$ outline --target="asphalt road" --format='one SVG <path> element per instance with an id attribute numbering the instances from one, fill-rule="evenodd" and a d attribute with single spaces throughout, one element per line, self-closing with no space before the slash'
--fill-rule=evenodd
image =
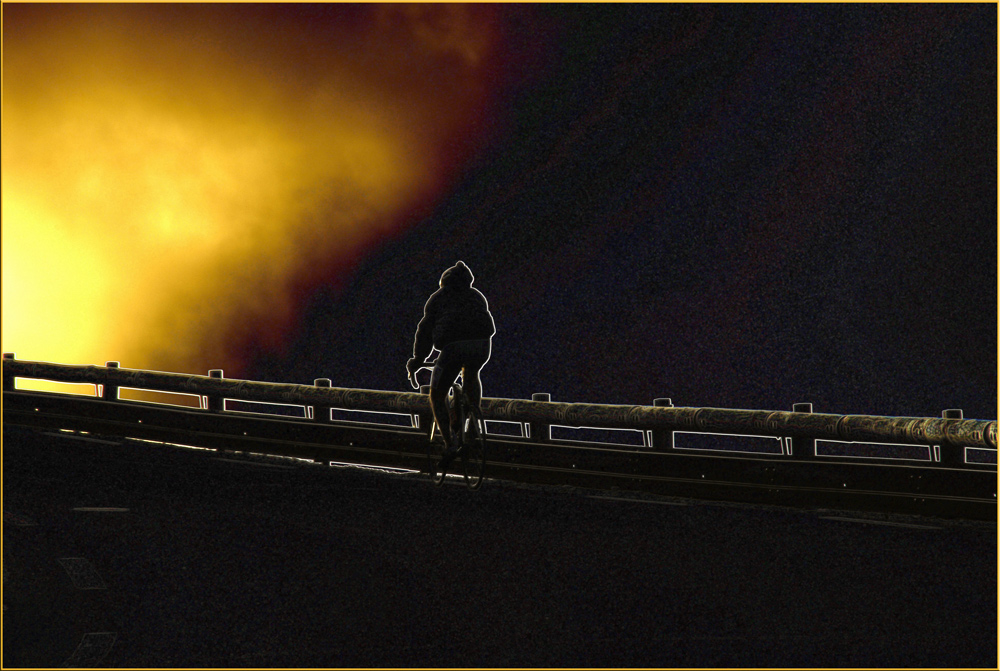
<path id="1" fill-rule="evenodd" d="M 3 666 L 192 667 L 484 666 L 801 667 L 890 666 L 997 667 L 997 540 L 995 524 L 914 517 L 715 503 L 556 487 L 533 487 L 489 481 L 476 493 L 457 483 L 436 488 L 420 476 L 168 447 L 4 428 Z"/>

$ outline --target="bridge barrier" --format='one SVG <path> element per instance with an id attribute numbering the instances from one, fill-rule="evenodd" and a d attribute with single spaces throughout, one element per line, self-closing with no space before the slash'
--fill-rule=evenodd
<path id="1" fill-rule="evenodd" d="M 489 436 L 495 450 L 494 474 L 512 479 L 545 479 L 556 482 L 589 480 L 603 486 L 701 492 L 715 482 L 714 496 L 746 498 L 747 488 L 790 495 L 791 490 L 809 491 L 817 499 L 843 500 L 845 488 L 856 495 L 854 499 L 928 501 L 981 509 L 996 518 L 996 465 L 967 459 L 969 451 L 996 451 L 997 421 L 965 419 L 952 410 L 937 418 L 812 413 L 810 404 L 796 404 L 791 411 L 674 407 L 670 399 L 657 399 L 649 406 L 553 402 L 540 393 L 530 399 L 483 398 L 485 420 L 511 423 L 527 428 L 522 436 Z M 207 376 L 127 369 L 112 361 L 107 366 L 79 366 L 19 360 L 5 353 L 3 363 L 5 422 L 156 437 L 160 440 L 237 450 L 249 448 L 349 461 L 416 467 L 425 459 L 430 415 L 426 393 L 337 388 L 325 377 L 307 385 L 228 379 L 217 369 Z M 673 438 L 680 434 L 718 435 L 774 438 L 775 454 L 722 453 L 718 450 L 682 449 Z M 817 442 L 926 446 L 928 457 L 923 461 L 817 454 Z M 639 431 L 642 445 L 626 446 L 552 438 L 553 426 Z M 103 391 L 99 399 L 15 390 L 17 377 L 94 385 Z M 204 399 L 199 408 L 179 408 L 118 399 L 122 387 L 193 395 Z M 229 400 L 302 406 L 305 410 L 299 418 L 248 415 L 225 410 Z M 408 428 L 331 420 L 330 409 L 404 415 L 412 419 Z"/>

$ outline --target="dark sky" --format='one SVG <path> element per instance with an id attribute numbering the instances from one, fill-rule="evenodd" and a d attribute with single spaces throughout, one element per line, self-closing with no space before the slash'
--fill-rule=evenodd
<path id="1" fill-rule="evenodd" d="M 491 305 L 498 331 L 483 379 L 486 396 L 522 398 L 548 391 L 556 401 L 644 404 L 669 396 L 675 405 L 777 409 L 808 400 L 818 412 L 929 416 L 960 407 L 968 418 L 996 418 L 997 22 L 996 4 L 567 4 L 413 5 L 101 4 L 4 5 L 4 348 L 22 358 L 199 373 L 223 367 L 228 377 L 301 383 L 328 376 L 336 386 L 404 390 L 415 326 L 444 269 L 464 259 Z"/>
<path id="2" fill-rule="evenodd" d="M 777 409 L 810 400 L 817 412 L 935 416 L 944 408 L 963 408 L 967 417 L 996 418 L 996 23 L 996 5 L 556 5 L 513 8 L 504 16 L 508 50 L 525 55 L 497 101 L 493 134 L 470 160 L 455 187 L 403 235 L 371 244 L 346 280 L 311 293 L 288 351 L 258 358 L 246 377 L 301 382 L 328 376 L 339 386 L 406 390 L 404 366 L 424 303 L 444 269 L 462 258 L 476 274 L 475 286 L 488 297 L 497 326 L 492 359 L 482 373 L 486 396 L 523 397 L 545 390 L 557 401 L 644 404 L 666 395 L 677 405 Z"/>

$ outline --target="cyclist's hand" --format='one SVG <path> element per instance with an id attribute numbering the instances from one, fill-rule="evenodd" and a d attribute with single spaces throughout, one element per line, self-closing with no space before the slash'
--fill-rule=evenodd
<path id="1" fill-rule="evenodd" d="M 416 380 L 415 375 L 415 371 L 418 370 L 418 363 L 416 358 L 412 358 L 407 361 L 406 367 L 410 384 L 414 389 L 419 388 L 419 385 Z"/>

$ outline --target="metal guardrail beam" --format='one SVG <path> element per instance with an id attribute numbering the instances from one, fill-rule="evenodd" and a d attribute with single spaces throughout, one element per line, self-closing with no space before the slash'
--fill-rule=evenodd
<path id="1" fill-rule="evenodd" d="M 545 425 L 662 431 L 691 431 L 859 442 L 904 443 L 992 449 L 997 448 L 997 424 L 995 420 L 847 415 L 784 411 L 566 403 L 513 399 L 483 398 L 483 414 L 488 419 Z M 211 376 L 192 375 L 120 368 L 116 365 L 100 366 L 79 366 L 16 360 L 5 354 L 3 362 L 3 387 L 12 391 L 17 377 L 76 383 L 102 384 L 108 399 L 108 392 L 122 387 L 207 396 L 210 410 L 221 408 L 221 399 L 227 399 L 410 414 L 427 413 L 427 396 L 418 393 L 340 388 L 329 386 L 277 383 L 224 379 L 218 370 Z"/>
<path id="2" fill-rule="evenodd" d="M 646 449 L 641 447 L 562 441 L 539 443 L 517 436 L 492 435 L 489 440 L 491 478 L 519 482 L 636 490 L 663 495 L 784 505 L 890 511 L 975 519 L 996 520 L 996 467 L 983 464 L 956 464 L 950 467 L 936 462 L 824 456 L 792 460 L 777 454 L 730 453 L 724 450 L 703 451 Z M 106 400 L 89 396 L 18 390 L 4 394 L 4 429 L 89 434 L 112 439 L 162 442 L 172 445 L 187 445 L 234 453 L 257 453 L 302 458 L 324 463 L 332 461 L 417 470 L 425 468 L 430 457 L 426 432 L 415 428 L 345 421 L 320 422 L 312 418 L 267 415 L 250 412 L 216 412 L 156 403 Z"/>

